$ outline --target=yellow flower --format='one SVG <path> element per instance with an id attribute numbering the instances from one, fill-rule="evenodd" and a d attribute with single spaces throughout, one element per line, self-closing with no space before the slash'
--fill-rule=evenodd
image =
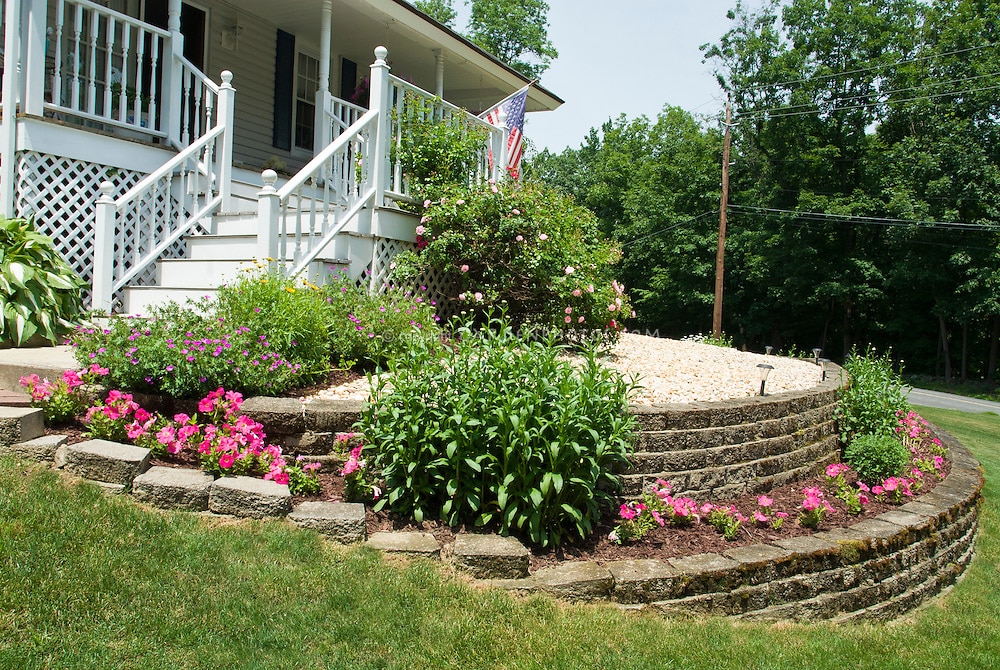
<path id="1" fill-rule="evenodd" d="M 286 289 L 285 290 L 290 293 L 294 293 L 295 291 L 296 290 L 292 287 L 286 287 Z"/>

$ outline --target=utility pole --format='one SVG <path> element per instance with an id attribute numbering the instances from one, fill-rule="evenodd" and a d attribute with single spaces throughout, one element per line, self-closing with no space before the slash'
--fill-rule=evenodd
<path id="1" fill-rule="evenodd" d="M 727 100 L 722 168 L 722 190 L 720 204 L 720 218 L 716 267 L 715 294 L 713 317 L 713 338 L 719 340 L 722 336 L 722 315 L 724 272 L 724 263 L 727 215 L 729 183 L 729 170 L 731 135 L 730 129 L 731 113 L 731 103 Z"/>

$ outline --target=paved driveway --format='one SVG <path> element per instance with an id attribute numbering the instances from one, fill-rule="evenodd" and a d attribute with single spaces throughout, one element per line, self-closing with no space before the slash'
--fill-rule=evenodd
<path id="1" fill-rule="evenodd" d="M 993 413 L 1000 414 L 1000 403 L 982 400 L 948 393 L 905 387 L 908 394 L 908 401 L 912 404 L 954 410 L 971 413 Z"/>

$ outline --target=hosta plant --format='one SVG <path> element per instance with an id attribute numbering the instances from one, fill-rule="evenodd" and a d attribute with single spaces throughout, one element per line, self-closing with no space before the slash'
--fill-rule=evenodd
<path id="1" fill-rule="evenodd" d="M 59 254 L 50 238 L 35 231 L 32 222 L 24 219 L 0 219 L 0 342 L 9 342 L 21 347 L 35 334 L 52 343 L 73 327 L 72 322 L 80 317 L 83 310 L 82 293 L 85 283 Z"/>

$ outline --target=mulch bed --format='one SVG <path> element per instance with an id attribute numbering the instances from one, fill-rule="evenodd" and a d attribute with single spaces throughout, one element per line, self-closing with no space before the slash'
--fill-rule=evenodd
<path id="1" fill-rule="evenodd" d="M 788 512 L 789 517 L 779 531 L 743 523 L 736 539 L 728 541 L 708 523 L 696 523 L 688 527 L 654 528 L 642 541 L 621 545 L 609 541 L 608 536 L 618 521 L 616 513 L 607 513 L 588 539 L 567 543 L 556 549 L 533 549 L 530 561 L 531 571 L 567 560 L 579 561 L 588 560 L 601 564 L 628 559 L 667 559 L 706 553 L 720 553 L 733 548 L 810 534 L 817 531 L 801 527 L 796 520 L 796 512 L 803 499 L 802 488 L 816 486 L 825 492 L 835 511 L 826 515 L 817 530 L 821 531 L 850 526 L 862 520 L 873 518 L 898 506 L 873 500 L 858 517 L 849 515 L 843 503 L 833 497 L 833 491 L 826 488 L 826 477 L 817 477 L 776 488 L 766 494 L 774 500 L 772 510 Z M 415 522 L 383 511 L 376 513 L 367 507 L 367 529 L 369 534 L 385 531 L 419 531 L 431 533 L 444 547 L 450 545 L 458 532 L 491 532 L 491 528 L 450 527 L 440 521 Z M 339 467 L 325 466 L 318 474 L 322 489 L 316 496 L 293 496 L 293 506 L 305 501 L 344 501 L 344 479 L 338 475 Z M 720 505 L 733 504 L 748 517 L 757 507 L 757 494 L 747 494 L 736 498 L 710 501 Z M 172 467 L 198 467 L 197 454 L 189 453 L 167 458 L 153 459 L 150 464 Z M 46 430 L 47 434 L 67 435 L 72 443 L 85 440 L 84 429 L 80 424 L 71 424 Z M 941 481 L 929 475 L 917 495 L 931 491 Z M 944 475 L 950 470 L 950 462 L 946 462 Z M 709 501 L 698 499 L 699 505 Z"/>

